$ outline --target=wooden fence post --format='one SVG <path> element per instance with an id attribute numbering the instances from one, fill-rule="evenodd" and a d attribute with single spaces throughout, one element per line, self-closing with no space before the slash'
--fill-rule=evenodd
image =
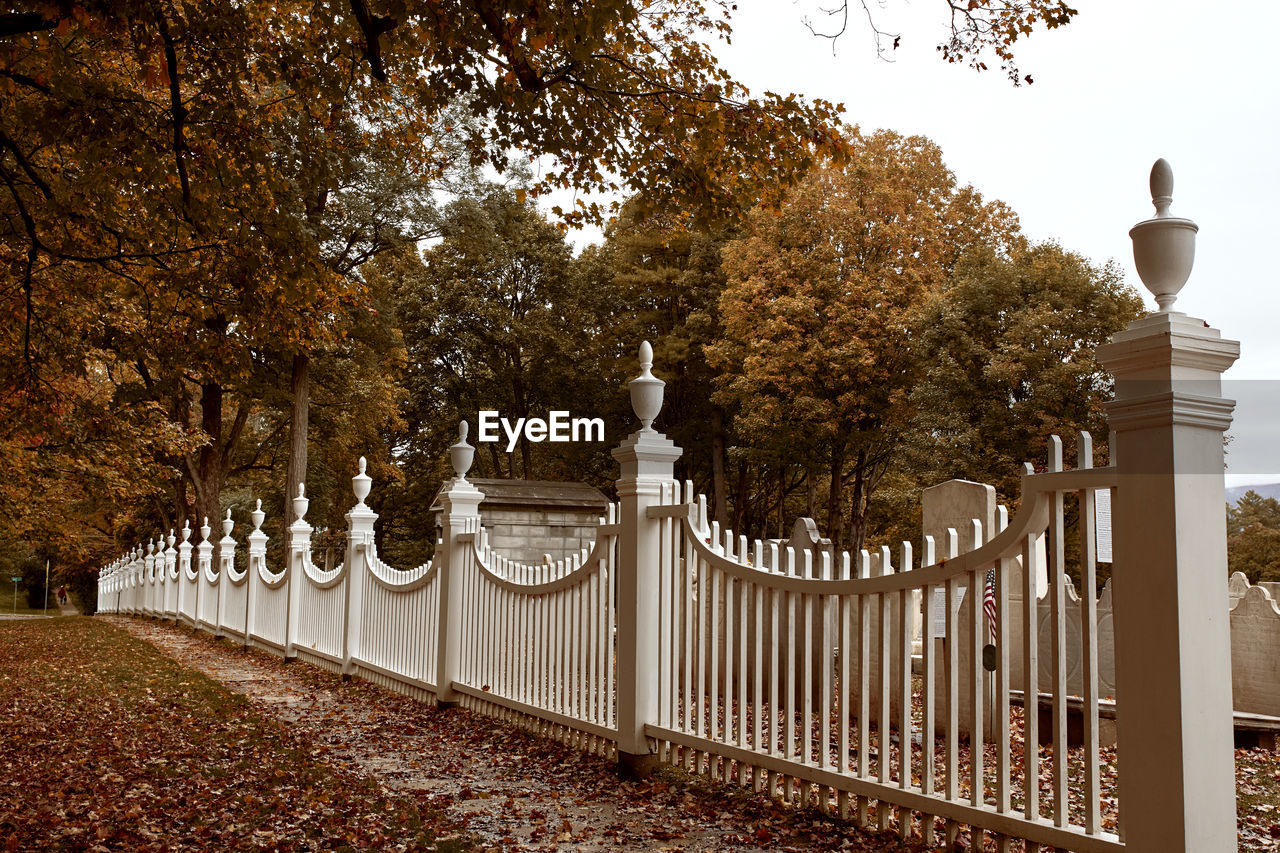
<path id="1" fill-rule="evenodd" d="M 347 574 L 346 585 L 342 673 L 345 678 L 355 673 L 356 666 L 354 659 L 359 656 L 363 627 L 363 607 L 364 591 L 368 573 L 367 556 L 374 539 L 374 524 L 379 516 L 363 502 L 370 492 L 372 480 L 366 473 L 366 457 L 359 457 L 359 473 L 352 478 L 353 490 L 358 502 L 345 516 L 348 524 Z"/>
<path id="2" fill-rule="evenodd" d="M 131 610 L 133 615 L 140 615 L 144 613 L 143 605 L 145 600 L 145 560 L 146 546 L 140 543 L 134 570 L 134 582 L 131 600 Z"/>
<path id="3" fill-rule="evenodd" d="M 442 536 L 437 548 L 438 582 L 437 654 L 436 671 L 437 701 L 441 706 L 451 707 L 457 704 L 459 695 L 452 685 L 460 680 L 461 648 L 463 641 L 463 592 L 461 575 L 470 543 L 460 541 L 460 536 L 474 529 L 473 520 L 479 518 L 479 506 L 485 497 L 482 492 L 464 478 L 474 459 L 474 448 L 467 443 L 468 425 L 465 420 L 460 422 L 458 442 L 449 447 L 450 462 L 457 475 L 440 498 L 442 509 Z M 521 654 L 524 650 L 510 649 L 509 654 Z M 477 626 L 468 626 L 473 632 Z"/>
<path id="4" fill-rule="evenodd" d="M 287 566 L 288 576 L 285 659 L 297 657 L 296 647 L 299 623 L 301 618 L 301 600 L 302 587 L 306 582 L 303 561 L 311 546 L 311 536 L 313 529 L 304 519 L 310 502 L 305 495 L 305 484 L 300 482 L 297 496 L 291 501 L 296 520 L 288 527 L 289 547 L 289 554 Z"/>
<path id="5" fill-rule="evenodd" d="M 211 529 L 206 516 L 200 529 L 201 540 L 196 547 L 197 561 L 196 597 L 193 624 L 196 629 L 200 627 L 201 617 L 200 604 L 202 596 L 201 591 L 207 585 L 206 574 L 211 565 L 213 546 L 210 539 Z"/>
<path id="6" fill-rule="evenodd" d="M 262 582 L 260 571 L 261 564 L 265 559 L 268 536 L 260 529 L 266 515 L 261 508 L 260 498 L 250 516 L 253 528 L 247 537 L 248 549 L 247 571 L 249 575 L 246 579 L 246 607 L 244 643 L 246 647 L 253 645 L 253 633 L 256 627 L 257 588 Z"/>
<path id="7" fill-rule="evenodd" d="M 1184 853 L 1237 850 L 1229 624 L 1227 594 L 1223 437 L 1235 403 L 1222 398 L 1220 376 L 1238 357 L 1240 347 L 1203 321 L 1169 309 L 1192 267 L 1195 224 L 1168 216 L 1173 177 L 1163 159 L 1152 169 L 1151 184 L 1157 215 L 1131 230 L 1138 273 L 1157 299 L 1161 311 L 1135 321 L 1098 350 L 1098 357 L 1116 379 L 1115 400 L 1106 406 L 1116 443 L 1111 452 L 1118 470 L 1113 505 L 1115 643 L 1121 820 L 1127 849 L 1137 853 Z"/>
<path id="8" fill-rule="evenodd" d="M 188 583 L 187 576 L 191 563 L 191 554 L 193 546 L 189 540 L 191 535 L 190 520 L 186 519 L 183 527 L 179 532 L 181 541 L 177 547 L 178 555 L 178 590 L 176 622 L 182 623 L 185 601 L 189 594 L 187 588 Z"/>
<path id="9" fill-rule="evenodd" d="M 164 552 L 164 579 L 162 612 L 165 619 L 173 618 L 175 622 L 177 617 L 176 608 L 176 597 L 177 589 L 173 587 L 173 594 L 168 591 L 177 582 L 172 577 L 176 564 L 177 553 L 175 547 L 176 537 L 172 527 L 167 538 L 167 546 Z M 170 600 L 174 601 L 171 614 L 170 610 Z"/>
<path id="10" fill-rule="evenodd" d="M 155 577 L 156 547 L 154 541 L 146 543 L 146 555 L 144 559 L 142 594 L 141 601 L 141 610 L 144 615 L 153 615 L 153 608 Z"/>
<path id="11" fill-rule="evenodd" d="M 648 518 L 648 507 L 659 505 L 663 487 L 673 480 L 673 463 L 681 456 L 681 449 L 650 426 L 662 408 L 664 382 L 651 374 L 653 350 L 647 341 L 640 346 L 641 375 L 629 383 L 632 406 L 642 426 L 611 453 L 621 466 L 617 487 L 621 513 L 617 568 L 617 685 L 618 763 L 626 775 L 644 776 L 657 766 L 657 758 L 645 733 L 645 726 L 658 721 L 659 643 L 659 583 L 660 521 Z"/>
<path id="12" fill-rule="evenodd" d="M 231 535 L 234 523 L 231 517 L 231 510 L 228 508 L 226 517 L 221 523 L 225 536 L 219 541 L 218 604 L 214 637 L 220 637 L 225 636 L 223 628 L 231 585 L 230 574 L 234 567 L 234 555 L 237 543 Z"/>

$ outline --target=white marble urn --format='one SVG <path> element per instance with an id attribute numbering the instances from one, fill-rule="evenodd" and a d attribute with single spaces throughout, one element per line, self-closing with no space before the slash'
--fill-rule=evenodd
<path id="1" fill-rule="evenodd" d="M 1177 295 L 1188 279 L 1194 262 L 1195 242 L 1198 226 L 1191 220 L 1171 216 L 1169 210 L 1172 200 L 1173 178 L 1171 167 L 1165 159 L 1159 159 L 1153 166 L 1150 177 L 1152 201 L 1156 209 L 1155 217 L 1138 223 L 1130 231 L 1136 269 L 1145 286 L 1152 292 L 1162 314 L 1171 311 Z"/>
<path id="2" fill-rule="evenodd" d="M 641 422 L 643 430 L 651 430 L 653 422 L 661 410 L 663 405 L 665 382 L 652 374 L 653 353 L 652 346 L 648 341 L 643 341 L 639 349 L 639 358 L 642 370 L 641 375 L 631 380 L 629 386 L 631 401 L 634 412 Z"/>
<path id="3" fill-rule="evenodd" d="M 458 477 L 464 479 L 473 463 L 475 450 L 467 441 L 469 426 L 465 419 L 459 422 L 459 437 L 457 442 L 448 448 L 451 465 Z"/>

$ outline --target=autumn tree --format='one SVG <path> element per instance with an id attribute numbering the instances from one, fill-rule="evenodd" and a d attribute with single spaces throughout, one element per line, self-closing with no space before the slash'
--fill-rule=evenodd
<path id="1" fill-rule="evenodd" d="M 652 205 L 647 197 L 637 196 L 628 201 L 618 219 L 607 229 L 602 253 L 607 260 L 596 265 L 594 289 L 607 293 L 611 334 L 622 344 L 624 359 L 641 339 L 654 342 L 656 365 L 667 383 L 662 418 L 663 429 L 685 450 L 678 464 L 680 477 L 694 480 L 697 487 L 710 492 L 714 517 L 728 525 L 729 500 L 725 467 L 730 418 L 723 405 L 712 401 L 714 374 L 703 353 L 703 344 L 719 335 L 719 298 L 724 286 L 721 249 L 735 228 L 730 215 L 715 223 L 707 216 L 672 215 L 665 207 Z M 578 266 L 591 266 L 592 260 L 585 254 Z"/>
<path id="2" fill-rule="evenodd" d="M 912 394 L 918 411 L 917 469 L 932 482 L 959 476 L 996 485 L 1002 494 L 1015 498 L 1021 463 L 1044 459 L 1049 434 L 1071 437 L 1081 428 L 1093 433 L 1098 451 L 1105 452 L 1107 429 L 1103 404 L 1111 392 L 1111 377 L 1095 359 L 1095 350 L 1142 313 L 1141 297 L 1124 283 L 1122 271 L 1113 262 L 1099 267 L 1053 243 L 1021 244 L 1005 255 L 977 245 L 959 264 L 945 289 L 930 300 L 922 319 L 920 342 L 928 356 L 921 381 Z"/>
<path id="3" fill-rule="evenodd" d="M 98 452 L 81 438 L 109 419 L 121 479 L 135 486 L 112 494 L 131 501 L 138 484 L 185 510 L 190 487 L 197 513 L 215 515 L 224 483 L 279 437 L 265 408 L 279 407 L 279 387 L 289 399 L 293 481 L 302 469 L 313 356 L 350 333 L 369 296 L 354 266 L 390 246 L 402 220 L 367 217 L 352 238 L 335 199 L 370 162 L 401 167 L 410 185 L 428 185 L 450 161 L 508 167 L 514 152 L 549 158 L 538 192 L 560 187 L 653 192 L 681 210 L 736 205 L 803 175 L 818 150 L 839 150 L 831 105 L 784 96 L 753 97 L 716 64 L 710 43 L 729 34 L 729 19 L 695 2 L 652 5 L 616 0 L 582 6 L 539 3 L 517 8 L 485 2 L 421 3 L 157 3 L 134 0 L 13 3 L 0 12 L 0 198 L 3 332 L 0 337 L 0 411 L 7 454 L 46 454 L 50 463 L 21 469 L 66 472 Z M 607 209 L 587 202 L 563 214 L 567 223 L 602 217 Z M 996 10 L 982 3 L 969 8 L 976 20 L 993 20 Z M 468 121 L 448 122 L 449 109 L 462 109 Z M 463 148 L 441 144 L 441 130 Z M 1056 5 L 1032 0 L 1032 11 Z"/>
<path id="4" fill-rule="evenodd" d="M 727 245 L 724 252 L 728 284 L 720 303 L 725 333 L 707 349 L 711 363 L 723 371 L 718 398 L 740 406 L 739 427 L 751 441 L 783 443 L 815 473 L 822 470 L 827 480 L 826 521 L 832 540 L 858 548 L 865 537 L 867 500 L 893 459 L 914 415 L 909 393 L 922 375 L 924 355 L 919 344 L 919 313 L 930 297 L 941 292 L 957 252 L 956 235 L 983 231 L 959 228 L 953 218 L 979 215 L 982 222 L 1001 220 L 1001 207 L 984 204 L 972 189 L 959 190 L 936 145 L 925 139 L 883 131 L 868 135 L 850 132 L 848 161 L 816 169 L 787 194 L 780 210 L 758 209 L 749 216 L 744 237 Z M 851 524 L 844 525 L 846 504 Z"/>
<path id="5" fill-rule="evenodd" d="M 1280 502 L 1273 498 L 1265 498 L 1251 489 L 1234 504 L 1227 504 L 1228 554 L 1228 568 L 1230 572 L 1244 572 L 1252 584 L 1264 581 L 1280 581 Z"/>
<path id="6" fill-rule="evenodd" d="M 545 416 L 549 408 L 564 408 L 579 399 L 570 396 L 578 386 L 578 357 L 591 324 L 590 310 L 584 310 L 570 273 L 572 256 L 562 232 L 508 188 L 495 185 L 478 197 L 458 199 L 445 210 L 441 240 L 420 255 L 402 259 L 395 286 L 400 322 L 409 358 L 404 382 L 409 395 L 404 407 L 411 434 L 436 431 L 453 443 L 458 413 L 474 421 L 477 410 L 492 409 L 511 419 Z M 505 441 L 481 446 L 482 466 L 496 477 L 536 478 L 540 466 L 533 446 L 522 437 L 513 453 L 505 452 Z M 418 438 L 410 438 L 410 447 L 416 449 Z M 432 456 L 444 448 L 434 444 Z"/>

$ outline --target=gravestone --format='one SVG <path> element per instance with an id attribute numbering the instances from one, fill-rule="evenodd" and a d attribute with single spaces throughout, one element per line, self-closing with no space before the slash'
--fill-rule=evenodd
<path id="1" fill-rule="evenodd" d="M 923 533 L 934 538 L 936 559 L 941 560 L 947 557 L 947 529 L 954 529 L 958 536 L 958 555 L 973 550 L 973 520 L 981 522 L 983 544 L 994 536 L 997 513 L 995 488 L 985 484 L 961 480 L 951 480 L 925 489 L 922 494 Z M 946 702 L 946 641 L 958 642 L 957 694 L 960 698 L 959 718 L 962 732 L 970 731 L 973 716 L 972 708 L 968 702 L 971 640 L 967 582 L 961 582 L 954 623 L 957 637 L 944 637 L 945 597 L 935 595 L 933 608 L 935 616 L 934 625 L 923 626 L 930 631 L 935 659 L 935 690 L 940 702 Z M 1021 557 L 1011 561 L 1006 579 L 1009 609 L 1008 637 L 997 639 L 997 646 L 1002 639 L 1009 645 L 1010 678 L 1013 689 L 1020 689 L 1024 682 L 1022 652 L 1025 620 L 1023 598 L 1024 577 Z M 1037 540 L 1037 593 L 1042 599 L 1048 586 L 1044 539 Z M 984 619 L 979 630 L 987 631 Z"/>

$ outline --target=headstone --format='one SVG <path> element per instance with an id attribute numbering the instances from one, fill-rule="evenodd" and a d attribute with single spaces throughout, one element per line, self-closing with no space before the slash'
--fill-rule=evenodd
<path id="1" fill-rule="evenodd" d="M 984 532 L 990 530 L 994 524 L 996 513 L 996 493 L 994 487 L 980 483 L 962 480 L 951 480 L 924 489 L 922 495 L 923 533 L 927 536 L 933 536 L 937 549 L 938 560 L 945 558 L 945 545 L 948 528 L 953 528 L 959 533 L 961 554 L 967 552 L 971 545 L 967 536 L 973 518 L 982 521 Z"/>
<path id="2" fill-rule="evenodd" d="M 948 529 L 954 529 L 958 535 L 959 555 L 972 550 L 973 520 L 981 522 L 984 543 L 994 535 L 997 509 L 995 488 L 972 481 L 952 480 L 924 489 L 922 496 L 923 533 L 934 537 L 937 559 L 945 559 Z M 1023 683 L 1021 647 L 1024 626 L 1022 561 L 1020 556 L 1011 562 L 1007 578 L 1009 609 L 1009 636 L 1002 639 L 1010 645 L 1010 677 L 1014 686 Z M 968 620 L 967 584 L 962 581 L 954 609 L 958 636 L 949 640 L 958 643 L 959 674 L 959 696 L 968 696 L 969 653 L 971 648 Z M 936 661 L 945 660 L 946 626 L 946 600 L 944 586 L 934 589 L 932 634 Z M 1037 591 L 1042 597 L 1047 589 L 1047 573 L 1043 537 L 1037 543 Z M 935 695 L 945 695 L 945 670 L 940 664 L 935 670 Z M 962 730 L 968 731 L 973 712 L 962 703 L 960 714 Z"/>

